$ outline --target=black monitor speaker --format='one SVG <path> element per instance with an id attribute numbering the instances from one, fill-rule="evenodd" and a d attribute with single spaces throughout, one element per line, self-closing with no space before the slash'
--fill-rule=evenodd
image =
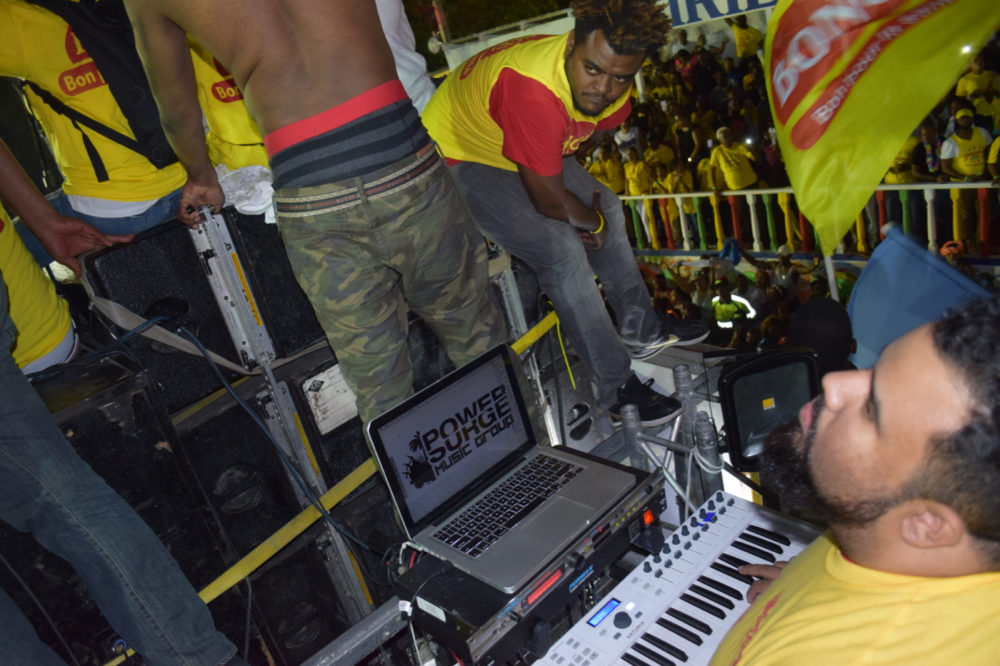
<path id="1" fill-rule="evenodd" d="M 769 352 L 732 362 L 724 367 L 718 382 L 718 390 L 729 446 L 730 461 L 737 470 L 753 472 L 759 470 L 759 457 L 765 438 L 776 426 L 795 418 L 800 408 L 820 392 L 820 373 L 818 356 L 809 349 L 796 349 Z"/>

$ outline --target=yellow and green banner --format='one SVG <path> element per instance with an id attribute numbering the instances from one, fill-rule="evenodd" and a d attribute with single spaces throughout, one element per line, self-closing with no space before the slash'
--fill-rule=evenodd
<path id="1" fill-rule="evenodd" d="M 769 21 L 765 45 L 765 65 L 769 97 L 780 149 L 801 211 L 813 223 L 824 254 L 831 254 L 882 179 L 904 141 L 948 91 L 983 44 L 1000 25 L 1000 0 L 780 0 Z"/>

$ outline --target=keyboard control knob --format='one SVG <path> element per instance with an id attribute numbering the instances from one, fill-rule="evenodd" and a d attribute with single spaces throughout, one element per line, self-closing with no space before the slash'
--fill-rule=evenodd
<path id="1" fill-rule="evenodd" d="M 651 572 L 652 568 L 650 562 L 646 561 L 643 564 L 643 570 L 646 574 L 647 573 Z"/>
<path id="2" fill-rule="evenodd" d="M 620 611 L 614 615 L 613 623 L 616 628 L 622 629 L 626 628 L 630 626 L 632 622 L 631 617 L 625 611 Z"/>

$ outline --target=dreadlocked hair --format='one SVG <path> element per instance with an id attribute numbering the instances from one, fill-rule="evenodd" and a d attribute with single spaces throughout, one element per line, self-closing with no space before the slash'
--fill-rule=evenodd
<path id="1" fill-rule="evenodd" d="M 671 23 L 663 7 L 658 5 L 656 0 L 572 0 L 571 5 L 575 18 L 575 43 L 582 43 L 594 30 L 599 30 L 617 55 L 651 54 L 666 42 Z"/>

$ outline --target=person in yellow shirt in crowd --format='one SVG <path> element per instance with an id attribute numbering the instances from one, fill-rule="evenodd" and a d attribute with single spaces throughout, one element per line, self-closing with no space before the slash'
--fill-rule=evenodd
<path id="1" fill-rule="evenodd" d="M 588 168 L 588 172 L 596 179 L 610 189 L 616 194 L 620 195 L 625 192 L 626 180 L 621 154 L 613 144 L 600 146 L 600 154 L 594 158 L 591 164 Z"/>
<path id="2" fill-rule="evenodd" d="M 624 165 L 627 195 L 643 195 L 652 193 L 652 184 L 653 178 L 648 167 L 639 157 L 639 149 L 633 146 L 627 149 L 627 160 Z M 651 199 L 643 200 L 629 200 L 628 204 L 632 212 L 634 224 L 636 228 L 636 244 L 641 247 L 640 237 L 644 236 L 652 249 L 660 249 L 660 244 L 656 232 Z M 640 225 L 642 229 L 641 234 L 639 230 Z"/>
<path id="3" fill-rule="evenodd" d="M 800 410 L 798 419 L 775 430 L 766 441 L 761 461 L 760 480 L 793 508 L 809 507 L 830 529 L 789 562 L 739 567 L 742 574 L 760 578 L 745 593 L 751 605 L 724 637 L 711 660 L 712 666 L 791 664 L 995 664 L 1000 650 L 1000 621 L 994 609 L 1000 590 L 1000 426 L 1000 301 L 996 297 L 970 301 L 936 321 L 919 327 L 887 346 L 874 368 L 826 373 L 822 380 L 823 393 Z"/>
<path id="4" fill-rule="evenodd" d="M 1000 98 L 991 87 L 982 93 L 982 95 L 976 97 L 972 100 L 974 108 L 975 114 L 990 119 L 991 124 L 990 128 L 994 134 L 1000 134 Z"/>
<path id="5" fill-rule="evenodd" d="M 673 169 L 661 164 L 657 165 L 655 173 L 654 192 L 668 194 L 677 194 L 690 193 L 694 191 L 693 176 L 683 161 L 675 159 L 672 163 Z M 673 243 L 669 249 L 675 249 L 682 246 L 683 236 L 677 199 L 671 198 L 660 200 L 661 217 L 666 222 L 665 227 L 669 228 Z M 686 215 L 691 216 L 695 214 L 695 206 L 692 198 L 688 198 L 683 200 L 683 210 Z"/>
<path id="6" fill-rule="evenodd" d="M 731 130 L 727 127 L 721 127 L 716 132 L 716 137 L 719 143 L 711 150 L 710 163 L 714 173 L 713 180 L 716 185 L 715 189 L 721 189 L 718 184 L 723 182 L 727 190 L 738 190 L 750 188 L 757 184 L 758 178 L 752 164 L 756 159 L 753 153 L 745 144 L 735 142 Z"/>
<path id="7" fill-rule="evenodd" d="M 992 140 L 987 132 L 974 124 L 974 113 L 968 108 L 962 108 L 955 114 L 956 124 L 955 132 L 942 143 L 941 152 L 941 169 L 951 178 L 952 182 L 970 182 L 986 180 L 986 151 Z M 972 236 L 975 228 L 977 211 L 977 192 L 972 188 L 951 189 L 951 197 L 953 204 L 953 240 L 963 240 L 968 248 L 974 247 Z"/>
<path id="8" fill-rule="evenodd" d="M 643 160 L 652 173 L 655 174 L 656 167 L 661 164 L 668 167 L 675 160 L 675 154 L 673 149 L 669 146 L 663 143 L 661 137 L 655 132 L 650 132 L 646 141 L 646 148 L 643 153 Z"/>
<path id="9" fill-rule="evenodd" d="M 695 104 L 695 109 L 691 115 L 692 123 L 701 130 L 703 136 L 711 136 L 718 124 L 716 111 L 711 106 L 710 101 L 707 96 L 702 95 L 697 98 Z"/>
<path id="10" fill-rule="evenodd" d="M 912 167 L 912 154 L 915 147 L 921 142 L 917 136 L 911 134 L 906 139 L 884 177 L 883 182 L 887 184 L 906 184 L 918 182 L 918 178 L 914 175 Z M 902 222 L 902 210 L 904 198 L 911 221 L 915 208 L 914 204 L 917 198 L 922 199 L 921 192 L 915 190 L 907 192 L 898 192 L 894 191 L 886 192 L 887 213 L 890 221 Z"/>
<path id="11" fill-rule="evenodd" d="M 982 96 L 988 89 L 1000 93 L 1000 79 L 995 71 L 985 70 L 985 59 L 982 54 L 978 54 L 973 59 L 970 65 L 970 71 L 961 77 L 956 84 L 955 95 L 972 101 L 976 98 Z"/>
<path id="12" fill-rule="evenodd" d="M 987 162 L 988 171 L 993 180 L 993 187 L 1000 187 L 1000 137 L 997 137 L 990 146 Z"/>
<path id="13" fill-rule="evenodd" d="M 753 57 L 762 46 L 764 39 L 762 33 L 758 30 L 748 25 L 746 15 L 741 14 L 732 19 L 728 17 L 723 20 L 731 27 L 734 33 L 734 42 L 736 50 L 736 58 L 743 59 Z"/>
<path id="14" fill-rule="evenodd" d="M 711 182 L 717 198 L 719 193 L 723 188 L 727 190 L 741 190 L 762 185 L 753 166 L 756 157 L 746 144 L 734 141 L 732 130 L 727 127 L 721 127 L 716 132 L 716 137 L 719 143 L 712 150 L 710 158 Z M 740 231 L 749 231 L 749 214 L 744 214 L 740 220 Z M 737 231 L 735 218 L 732 222 L 734 235 Z M 723 215 L 727 215 L 730 208 L 726 206 Z M 745 201 L 742 206 L 746 206 Z"/>

